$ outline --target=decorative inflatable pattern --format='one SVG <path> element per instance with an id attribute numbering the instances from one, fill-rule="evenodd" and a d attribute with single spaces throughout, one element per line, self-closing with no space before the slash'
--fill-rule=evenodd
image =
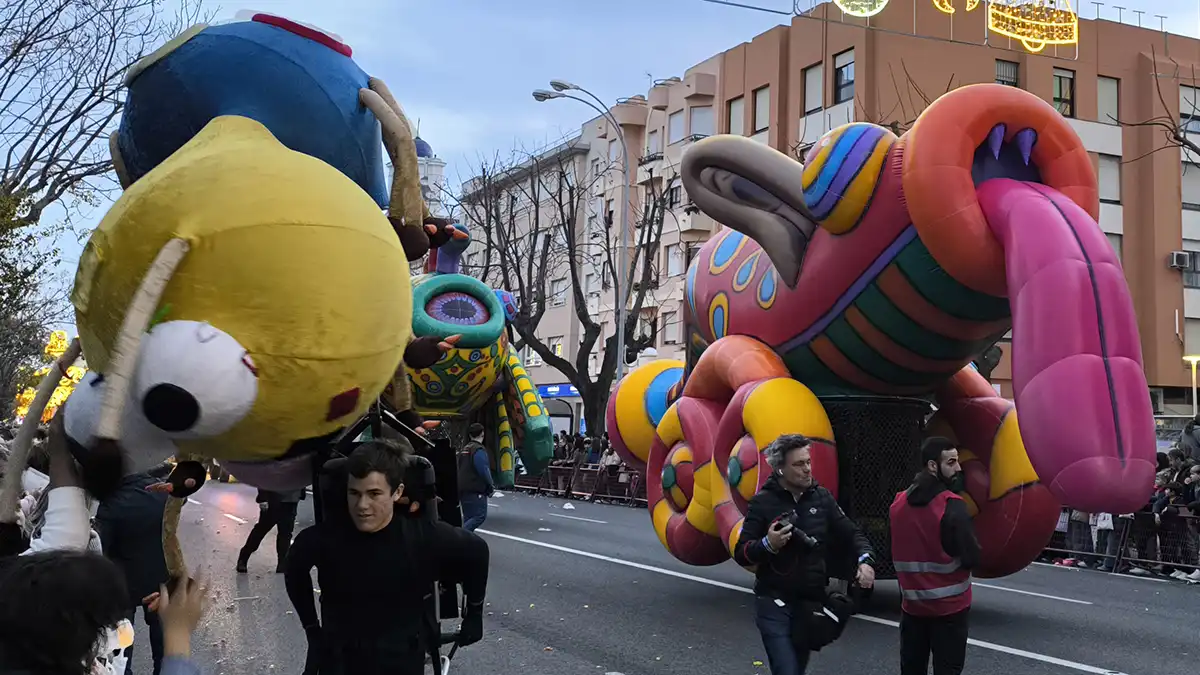
<path id="1" fill-rule="evenodd" d="M 814 439 L 814 470 L 818 481 L 838 494 L 837 444 L 821 398 L 841 396 L 931 397 L 939 406 L 930 431 L 958 439 L 967 475 L 966 492 L 984 552 L 978 576 L 1004 576 L 1027 566 L 1052 534 L 1061 503 L 1094 512 L 1129 512 L 1142 507 L 1154 473 L 1154 431 L 1132 304 L 1116 254 L 1097 225 L 1098 193 L 1090 158 L 1072 128 L 1047 103 L 1020 89 L 983 83 L 957 89 L 936 100 L 899 139 L 885 128 L 857 122 L 829 132 L 813 146 L 804 165 L 747 138 L 720 135 L 695 143 L 683 159 L 683 183 L 694 203 L 727 228 L 703 246 L 686 275 L 687 364 L 661 360 L 636 369 L 620 382 L 608 405 L 607 426 L 615 448 L 630 465 L 645 466 L 653 526 L 666 549 L 690 564 L 715 564 L 727 559 L 740 531 L 745 505 L 771 473 L 760 451 L 782 433 L 802 433 Z M 999 397 L 969 363 L 1012 328 L 1015 404 Z"/>
<path id="2" fill-rule="evenodd" d="M 527 471 L 538 475 L 553 457 L 552 428 L 540 396 L 508 340 L 507 321 L 516 314 L 516 302 L 508 292 L 493 289 L 477 279 L 459 273 L 461 254 L 469 244 L 469 234 L 464 226 L 455 223 L 454 229 L 462 235 L 432 251 L 426 265 L 426 273 L 413 278 L 413 333 L 418 337 L 458 334 L 463 337 L 431 367 L 407 370 L 413 386 L 416 411 L 429 418 L 478 417 L 493 432 L 497 450 L 493 459 L 498 487 L 512 487 L 514 480 L 514 449 L 518 452 Z"/>

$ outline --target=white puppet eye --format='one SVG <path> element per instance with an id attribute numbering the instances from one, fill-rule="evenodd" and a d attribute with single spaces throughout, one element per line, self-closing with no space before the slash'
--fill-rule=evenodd
<path id="1" fill-rule="evenodd" d="M 208 324 L 191 321 L 171 321 L 157 325 L 143 338 L 133 385 L 133 399 L 149 422 L 174 438 L 185 439 L 215 436 L 227 431 L 249 414 L 257 395 L 257 371 L 245 348 L 230 335 Z"/>

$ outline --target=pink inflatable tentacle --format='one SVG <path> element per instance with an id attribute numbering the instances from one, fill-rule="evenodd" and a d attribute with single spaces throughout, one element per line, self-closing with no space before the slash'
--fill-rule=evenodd
<path id="1" fill-rule="evenodd" d="M 1077 204 L 1045 187 L 999 178 L 979 185 L 978 194 L 993 233 L 1004 247 L 1009 296 L 1013 312 L 1013 377 L 1017 406 L 1022 416 L 1022 434 L 1034 469 L 1056 497 L 1068 505 L 1091 511 L 1133 511 L 1145 502 L 1144 488 L 1153 473 L 1154 433 L 1132 302 L 1113 252 L 1096 224 Z"/>

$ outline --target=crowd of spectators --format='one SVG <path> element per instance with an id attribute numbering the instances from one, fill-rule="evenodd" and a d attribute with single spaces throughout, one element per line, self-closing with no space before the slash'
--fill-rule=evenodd
<path id="1" fill-rule="evenodd" d="M 1138 512 L 1127 514 L 1092 514 L 1073 509 L 1064 509 L 1054 536 L 1042 559 L 1059 565 L 1096 568 L 1105 571 L 1117 571 L 1141 576 L 1159 574 L 1188 583 L 1200 583 L 1200 462 L 1200 426 L 1190 421 L 1178 442 L 1165 453 L 1158 453 L 1158 467 L 1153 490 L 1144 506 Z"/>

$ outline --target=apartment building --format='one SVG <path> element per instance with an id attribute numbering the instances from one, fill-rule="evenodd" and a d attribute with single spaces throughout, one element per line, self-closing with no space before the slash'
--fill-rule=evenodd
<path id="1" fill-rule="evenodd" d="M 1192 394 L 1187 356 L 1200 354 L 1200 157 L 1165 144 L 1163 128 L 1146 122 L 1177 122 L 1200 138 L 1200 40 L 1107 20 L 1077 19 L 1077 45 L 1047 45 L 1035 54 L 1022 43 L 988 29 L 987 2 L 949 15 L 932 2 L 892 3 L 870 18 L 854 18 L 828 2 L 697 65 L 681 77 L 659 82 L 645 95 L 612 108 L 633 154 L 640 156 L 633 184 L 642 190 L 657 183 L 679 192 L 671 198 L 673 227 L 664 237 L 655 307 L 647 309 L 646 319 L 660 322 L 657 356 L 679 356 L 680 277 L 696 247 L 720 227 L 691 206 L 681 186 L 669 184 L 671 172 L 692 141 L 711 133 L 739 133 L 797 157 L 826 131 L 851 121 L 872 121 L 903 132 L 930 101 L 947 90 L 973 83 L 994 82 L 1024 88 L 1052 104 L 1068 119 L 1093 157 L 1100 186 L 1100 225 L 1121 258 L 1135 304 L 1151 396 L 1159 413 L 1191 414 Z M 589 163 L 618 157 L 615 135 L 603 118 L 584 124 Z M 992 374 L 1000 392 L 1011 396 L 1010 345 L 1005 342 L 1003 360 Z M 543 319 L 543 332 L 562 336 L 564 352 L 571 351 L 571 312 L 564 312 L 562 325 Z M 598 197 L 607 205 L 617 195 L 621 173 L 612 173 Z M 560 375 L 541 368 L 533 372 L 539 384 L 562 383 Z M 610 316 L 613 303 L 600 291 L 595 295 L 598 312 Z M 633 189 L 633 201 L 645 198 Z"/>

